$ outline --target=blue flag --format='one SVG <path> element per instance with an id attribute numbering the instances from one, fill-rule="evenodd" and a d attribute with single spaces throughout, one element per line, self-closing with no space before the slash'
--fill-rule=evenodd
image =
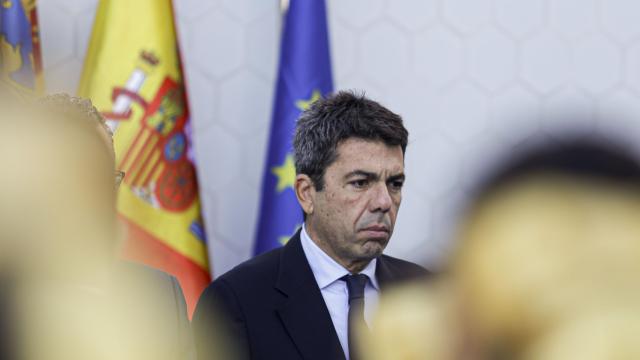
<path id="1" fill-rule="evenodd" d="M 297 201 L 293 188 L 295 177 L 295 169 L 293 159 L 292 138 L 297 117 L 313 102 L 333 90 L 325 5 L 324 0 L 290 0 L 289 8 L 286 15 L 281 45 L 280 60 L 277 84 L 266 164 L 263 181 L 261 205 L 256 235 L 254 253 L 258 254 L 283 245 L 297 230 L 303 223 L 302 210 Z"/>
<path id="2" fill-rule="evenodd" d="M 5 0 L 0 5 L 0 79 L 12 86 L 14 90 L 27 93 L 34 93 L 42 91 L 41 64 L 37 20 L 35 6 L 35 1 Z"/>

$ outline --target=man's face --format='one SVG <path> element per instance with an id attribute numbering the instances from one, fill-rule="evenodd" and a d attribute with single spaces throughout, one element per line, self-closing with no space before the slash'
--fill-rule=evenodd
<path id="1" fill-rule="evenodd" d="M 380 255 L 386 246 L 391 236 L 402 197 L 401 192 L 404 181 L 404 164 L 401 146 L 389 146 L 380 141 L 375 141 L 351 138 L 339 144 L 337 148 L 337 159 L 327 168 L 324 176 L 325 186 L 322 191 L 315 191 L 312 213 L 307 216 L 307 229 L 314 240 L 332 257 L 346 267 L 355 262 L 366 262 Z"/>

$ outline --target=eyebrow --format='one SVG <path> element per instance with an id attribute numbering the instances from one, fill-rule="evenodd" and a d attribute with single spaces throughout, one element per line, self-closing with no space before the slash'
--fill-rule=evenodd
<path id="1" fill-rule="evenodd" d="M 380 178 L 377 174 L 370 172 L 362 170 L 354 170 L 345 175 L 344 178 L 346 180 L 353 177 L 357 176 L 361 176 L 371 180 L 377 180 Z M 405 176 L 404 172 L 399 174 L 393 175 L 386 179 L 387 182 L 391 182 L 399 180 L 405 180 Z"/>
<path id="2" fill-rule="evenodd" d="M 393 175 L 388 178 L 387 181 L 387 182 L 391 182 L 400 180 L 404 181 L 406 176 L 405 175 L 404 173 L 400 173 L 400 174 Z"/>
<path id="3" fill-rule="evenodd" d="M 369 172 L 362 170 L 355 170 L 346 174 L 344 177 L 345 180 L 356 176 L 360 176 L 364 177 L 368 179 L 376 180 L 380 177 L 376 174 L 371 172 Z"/>

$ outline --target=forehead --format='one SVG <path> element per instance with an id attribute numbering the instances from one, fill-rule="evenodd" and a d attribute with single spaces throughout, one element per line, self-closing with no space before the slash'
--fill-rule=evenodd
<path id="1" fill-rule="evenodd" d="M 335 162 L 329 167 L 334 167 L 350 171 L 357 169 L 374 172 L 386 171 L 396 173 L 402 172 L 404 168 L 404 158 L 401 146 L 390 146 L 381 141 L 375 140 L 368 140 L 357 138 L 350 138 L 341 142 L 337 147 L 337 157 Z"/>

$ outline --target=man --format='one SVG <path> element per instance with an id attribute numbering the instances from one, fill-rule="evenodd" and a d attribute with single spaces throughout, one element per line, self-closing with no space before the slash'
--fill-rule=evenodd
<path id="1" fill-rule="evenodd" d="M 197 307 L 193 322 L 199 359 L 210 359 L 210 325 L 220 321 L 214 310 L 227 317 L 231 337 L 246 359 L 356 359 L 357 355 L 351 334 L 356 327 L 366 328 L 380 294 L 390 283 L 426 275 L 424 268 L 382 254 L 391 236 L 401 201 L 404 178 L 404 154 L 409 136 L 400 117 L 372 100 L 349 92 L 340 92 L 325 99 L 320 99 L 303 113 L 297 124 L 294 140 L 294 151 L 296 174 L 294 190 L 305 215 L 305 223 L 284 247 L 264 254 L 240 265 L 217 279 L 204 292 Z"/>

